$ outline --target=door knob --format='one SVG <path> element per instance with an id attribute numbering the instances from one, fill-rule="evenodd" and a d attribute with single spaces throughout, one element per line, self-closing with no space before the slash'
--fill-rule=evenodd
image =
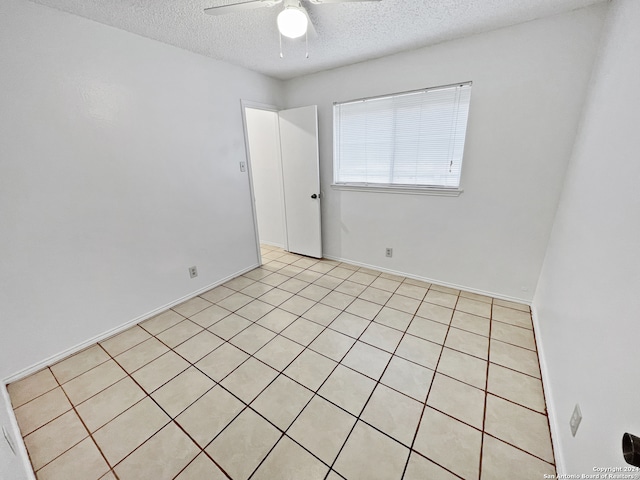
<path id="1" fill-rule="evenodd" d="M 318 198 L 318 195 L 314 193 L 314 194 L 311 195 L 311 198 L 314 199 Z"/>

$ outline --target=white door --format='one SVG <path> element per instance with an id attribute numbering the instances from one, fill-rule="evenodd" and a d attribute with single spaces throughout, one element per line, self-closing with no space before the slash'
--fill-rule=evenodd
<path id="1" fill-rule="evenodd" d="M 291 252 L 318 258 L 322 258 L 320 192 L 317 123 L 317 105 L 278 111 L 279 116 L 286 224 L 288 249 Z"/>

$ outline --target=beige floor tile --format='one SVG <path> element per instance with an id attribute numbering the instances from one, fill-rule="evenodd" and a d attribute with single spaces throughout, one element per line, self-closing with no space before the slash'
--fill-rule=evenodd
<path id="1" fill-rule="evenodd" d="M 174 351 L 191 363 L 195 363 L 224 343 L 224 340 L 207 330 L 204 330 L 189 339 L 177 347 Z"/>
<path id="2" fill-rule="evenodd" d="M 449 415 L 478 429 L 482 429 L 484 412 L 484 399 L 485 395 L 484 391 L 437 373 L 436 374 L 427 401 L 427 405 Z"/>
<path id="3" fill-rule="evenodd" d="M 388 291 L 372 287 L 367 287 L 359 296 L 360 299 L 372 302 L 377 304 L 382 305 L 386 304 L 388 300 L 392 297 L 393 293 Z"/>
<path id="4" fill-rule="evenodd" d="M 154 392 L 151 396 L 172 418 L 174 418 L 200 397 L 214 386 L 215 382 L 194 367 L 190 367 Z"/>
<path id="5" fill-rule="evenodd" d="M 236 314 L 241 316 L 251 321 L 256 321 L 274 309 L 274 307 L 267 303 L 260 300 L 254 300 L 247 304 L 238 310 L 237 309 Z"/>
<path id="6" fill-rule="evenodd" d="M 212 303 L 205 299 L 197 296 L 183 303 L 173 307 L 171 309 L 182 315 L 186 317 L 189 317 L 199 312 L 212 305 Z"/>
<path id="7" fill-rule="evenodd" d="M 425 301 L 421 305 L 416 313 L 418 316 L 439 322 L 448 325 L 451 321 L 453 313 L 453 309 L 430 303 Z"/>
<path id="8" fill-rule="evenodd" d="M 474 293 L 465 291 L 461 291 L 460 293 L 460 297 L 468 298 L 473 300 L 480 301 L 486 303 L 491 304 L 493 303 L 493 299 L 491 297 L 484 295 Z"/>
<path id="9" fill-rule="evenodd" d="M 331 329 L 352 337 L 357 338 L 361 335 L 370 323 L 370 321 L 349 313 L 343 312 L 329 325 Z"/>
<path id="10" fill-rule="evenodd" d="M 380 277 L 397 281 L 402 283 L 406 278 L 406 277 L 385 272 L 378 272 L 380 276 Z"/>
<path id="11" fill-rule="evenodd" d="M 412 451 L 403 480 L 458 480 L 459 478 L 436 464 Z"/>
<path id="12" fill-rule="evenodd" d="M 208 328 L 224 318 L 231 314 L 231 312 L 217 305 L 213 305 L 207 308 L 196 314 L 191 316 L 190 320 L 204 328 Z"/>
<path id="13" fill-rule="evenodd" d="M 221 470 L 202 452 L 199 456 L 187 466 L 174 480 L 226 480 L 227 478 Z"/>
<path id="14" fill-rule="evenodd" d="M 318 272 L 316 272 L 309 270 L 304 270 L 295 276 L 295 278 L 311 283 L 313 282 L 322 276 L 322 274 Z"/>
<path id="15" fill-rule="evenodd" d="M 494 305 L 492 313 L 492 319 L 524 328 L 532 329 L 531 313 L 504 307 L 498 305 Z"/>
<path id="16" fill-rule="evenodd" d="M 413 315 L 421 305 L 421 301 L 413 298 L 400 295 L 396 293 L 389 300 L 386 304 L 387 307 L 393 308 Z"/>
<path id="17" fill-rule="evenodd" d="M 418 425 L 423 408 L 423 404 L 391 389 L 381 384 L 378 384 L 364 410 L 360 418 L 366 422 L 394 438 L 405 445 L 410 447 Z"/>
<path id="18" fill-rule="evenodd" d="M 402 340 L 395 353 L 398 356 L 419 364 L 432 370 L 434 370 L 438 361 L 438 359 L 442 350 L 442 346 L 410 335 L 405 335 Z"/>
<path id="19" fill-rule="evenodd" d="M 452 327 L 449 331 L 445 342 L 445 346 L 483 359 L 488 359 L 489 338 Z"/>
<path id="20" fill-rule="evenodd" d="M 349 306 L 355 299 L 355 297 L 335 291 L 333 291 L 327 295 L 327 296 L 320 300 L 320 303 L 335 308 L 339 310 L 343 310 Z"/>
<path id="21" fill-rule="evenodd" d="M 343 476 L 337 474 L 335 471 L 331 471 L 327 477 L 326 476 L 326 480 L 341 480 L 345 477 L 341 477 Z"/>
<path id="22" fill-rule="evenodd" d="M 356 299 L 345 311 L 352 314 L 362 317 L 368 320 L 372 320 L 378 314 L 382 307 L 380 305 L 360 299 Z"/>
<path id="23" fill-rule="evenodd" d="M 357 271 L 352 274 L 348 279 L 349 281 L 357 283 L 364 285 L 370 285 L 376 280 L 377 276 L 362 272 L 363 271 Z"/>
<path id="24" fill-rule="evenodd" d="M 38 470 L 51 461 L 71 448 L 89 435 L 89 434 L 74 411 L 69 411 L 47 424 L 25 437 L 24 441 L 34 470 Z"/>
<path id="25" fill-rule="evenodd" d="M 186 318 L 172 310 L 168 310 L 143 322 L 138 325 L 152 335 L 156 335 L 184 320 Z"/>
<path id="26" fill-rule="evenodd" d="M 539 367 L 537 353 L 532 351 L 498 341 L 492 339 L 490 349 L 490 361 L 514 370 L 531 375 L 537 378 L 541 378 Z"/>
<path id="27" fill-rule="evenodd" d="M 260 282 L 256 282 L 241 290 L 241 293 L 252 297 L 257 298 L 263 295 L 273 289 L 274 287 Z"/>
<path id="28" fill-rule="evenodd" d="M 295 278 L 288 278 L 285 282 L 281 283 L 278 287 L 279 288 L 294 294 L 297 294 L 304 289 L 309 285 L 309 283 Z"/>
<path id="29" fill-rule="evenodd" d="M 441 345 L 443 344 L 449 328 L 447 325 L 441 323 L 417 316 L 415 316 L 407 330 L 407 333 Z"/>
<path id="30" fill-rule="evenodd" d="M 297 295 L 293 295 L 292 297 L 280 305 L 280 309 L 287 311 L 296 315 L 301 315 L 314 305 L 315 305 L 315 302 L 306 298 Z"/>
<path id="31" fill-rule="evenodd" d="M 373 380 L 361 374 L 342 365 L 338 365 L 317 393 L 356 416 L 360 415 L 368 399 L 376 384 Z"/>
<path id="32" fill-rule="evenodd" d="M 316 396 L 309 403 L 287 432 L 287 434 L 323 461 L 329 465 L 334 461 L 356 421 L 356 417 L 333 405 L 320 397 Z"/>
<path id="33" fill-rule="evenodd" d="M 395 293 L 416 299 L 422 301 L 424 298 L 428 290 L 428 287 L 423 287 L 415 285 L 412 285 L 408 283 L 402 283 L 398 288 Z"/>
<path id="34" fill-rule="evenodd" d="M 334 360 L 339 362 L 344 356 L 355 342 L 355 339 L 335 331 L 326 328 L 309 346 L 309 348 Z"/>
<path id="35" fill-rule="evenodd" d="M 88 371 L 64 384 L 62 387 L 72 403 L 76 405 L 82 402 L 113 384 L 126 376 L 126 372 L 113 360 L 109 360 Z"/>
<path id="36" fill-rule="evenodd" d="M 453 295 L 458 295 L 462 292 L 460 290 L 436 284 L 432 284 L 431 286 L 431 290 L 434 290 L 440 292 L 447 293 Z"/>
<path id="37" fill-rule="evenodd" d="M 474 386 L 475 387 L 484 390 L 486 382 L 487 368 L 488 362 L 479 358 L 447 348 L 444 349 L 437 367 L 437 371 L 451 377 Z"/>
<path id="38" fill-rule="evenodd" d="M 402 282 L 411 285 L 422 287 L 428 289 L 431 287 L 431 283 L 420 280 L 409 278 L 404 278 L 406 279 Z"/>
<path id="39" fill-rule="evenodd" d="M 291 277 L 294 277 L 302 273 L 305 269 L 295 266 L 291 265 L 287 265 L 287 266 L 279 270 L 278 273 Z"/>
<path id="40" fill-rule="evenodd" d="M 80 404 L 75 408 L 90 432 L 95 431 L 132 406 L 144 398 L 146 394 L 130 377 L 126 377 Z"/>
<path id="41" fill-rule="evenodd" d="M 58 387 L 46 393 L 15 409 L 14 412 L 23 437 L 28 434 L 71 409 L 72 407 L 62 389 Z"/>
<path id="42" fill-rule="evenodd" d="M 283 372 L 286 375 L 310 389 L 316 391 L 330 374 L 336 365 L 336 362 L 319 354 L 307 349 L 300 354 Z"/>
<path id="43" fill-rule="evenodd" d="M 353 270 L 346 268 L 342 266 L 338 266 L 326 274 L 332 276 L 339 278 L 343 280 L 349 277 L 353 272 Z"/>
<path id="44" fill-rule="evenodd" d="M 255 399 L 251 405 L 252 408 L 261 414 L 283 431 L 287 429 L 309 401 L 314 393 L 285 376 L 280 375 Z"/>
<path id="45" fill-rule="evenodd" d="M 321 261 L 309 267 L 309 270 L 317 272 L 323 274 L 325 274 L 330 271 L 337 266 L 337 262 L 336 264 L 330 263 L 326 263 L 325 264 L 326 260 L 321 260 Z"/>
<path id="46" fill-rule="evenodd" d="M 87 438 L 41 469 L 38 473 L 38 480 L 58 480 L 81 479 L 97 479 L 109 471 L 109 467 L 91 439 Z"/>
<path id="47" fill-rule="evenodd" d="M 246 480 L 280 438 L 281 434 L 278 430 L 250 409 L 246 409 L 206 448 L 206 452 L 235 480 Z"/>
<path id="48" fill-rule="evenodd" d="M 493 304 L 498 306 L 519 310 L 528 313 L 530 312 L 530 307 L 527 305 L 498 299 L 494 299 Z"/>
<path id="49" fill-rule="evenodd" d="M 239 291 L 253 284 L 255 280 L 248 278 L 244 276 L 240 276 L 228 281 L 223 284 L 225 287 L 230 288 L 234 290 Z"/>
<path id="50" fill-rule="evenodd" d="M 246 362 L 241 365 L 220 383 L 220 384 L 247 404 L 257 397 L 264 388 L 276 378 L 278 372 L 265 364 L 253 358 L 249 358 Z"/>
<path id="51" fill-rule="evenodd" d="M 135 371 L 154 360 L 165 353 L 169 351 L 169 348 L 157 339 L 152 337 L 130 349 L 115 357 L 116 362 L 126 371 L 130 373 Z"/>
<path id="52" fill-rule="evenodd" d="M 484 438 L 481 480 L 501 480 L 507 478 L 517 478 L 523 480 L 537 480 L 541 478 L 555 478 L 556 474 L 555 468 L 550 464 L 536 458 L 490 436 L 485 434 Z"/>
<path id="53" fill-rule="evenodd" d="M 481 432 L 456 420 L 426 406 L 414 445 L 415 450 L 447 469 L 464 478 L 473 479 L 478 479 L 481 444 Z"/>
<path id="54" fill-rule="evenodd" d="M 463 297 L 460 297 L 456 305 L 456 310 L 482 317 L 489 318 L 491 317 L 491 311 L 492 309 L 491 304 L 484 302 Z"/>
<path id="55" fill-rule="evenodd" d="M 208 445 L 244 408 L 244 404 L 218 385 L 206 393 L 179 415 L 175 420 L 202 448 Z"/>
<path id="56" fill-rule="evenodd" d="M 111 357 L 98 345 L 94 345 L 86 349 L 51 366 L 50 368 L 57 380 L 62 384 L 74 378 L 98 365 L 107 361 Z M 37 380 L 42 384 L 42 388 L 47 388 L 48 384 L 53 386 L 50 388 L 55 388 L 56 384 L 52 384 L 49 380 L 45 381 Z"/>
<path id="57" fill-rule="evenodd" d="M 488 337 L 489 335 L 490 319 L 470 314 L 457 310 L 453 314 L 451 325 L 457 328 L 481 335 Z"/>
<path id="58" fill-rule="evenodd" d="M 253 323 L 235 314 L 231 314 L 210 327 L 208 329 L 209 331 L 226 340 L 228 340 L 252 324 Z"/>
<path id="59" fill-rule="evenodd" d="M 491 329 L 491 338 L 535 351 L 536 347 L 533 331 L 526 328 L 519 327 L 497 321 L 493 321 Z"/>
<path id="60" fill-rule="evenodd" d="M 58 383 L 50 370 L 46 368 L 29 376 L 8 385 L 7 389 L 14 409 L 32 400 L 37 397 L 58 387 Z"/>
<path id="61" fill-rule="evenodd" d="M 307 319 L 324 326 L 328 326 L 341 312 L 341 310 L 319 303 L 312 307 L 301 316 L 306 319 Z"/>
<path id="62" fill-rule="evenodd" d="M 391 360 L 381 380 L 382 383 L 411 397 L 421 402 L 425 402 L 429 388 L 430 387 L 434 372 L 429 369 L 408 361 L 396 356 L 394 356 Z"/>
<path id="63" fill-rule="evenodd" d="M 174 348 L 185 341 L 202 331 L 203 331 L 203 328 L 197 324 L 189 320 L 184 320 L 184 321 L 172 327 L 157 335 L 156 338 L 157 338 L 171 348 Z"/>
<path id="64" fill-rule="evenodd" d="M 342 268 L 344 268 L 352 271 L 356 271 L 360 269 L 360 267 L 349 263 L 343 262 L 342 262 L 338 265 Z"/>
<path id="65" fill-rule="evenodd" d="M 195 364 L 197 368 L 216 381 L 219 382 L 249 357 L 249 355 L 229 343 L 225 343 L 211 353 Z"/>
<path id="66" fill-rule="evenodd" d="M 129 329 L 100 343 L 105 350 L 112 356 L 115 356 L 144 341 L 150 338 L 152 336 L 139 326 L 137 325 Z"/>
<path id="67" fill-rule="evenodd" d="M 315 264 L 319 261 L 314 259 L 303 257 L 292 263 L 292 265 L 297 266 L 298 266 L 305 269 L 310 267 Z"/>
<path id="68" fill-rule="evenodd" d="M 170 423 L 114 468 L 120 480 L 148 480 L 169 479 L 174 477 L 190 462 L 198 455 L 199 450 L 192 440 L 173 423 Z"/>
<path id="69" fill-rule="evenodd" d="M 413 316 L 409 314 L 385 307 L 383 307 L 373 321 L 401 331 L 405 331 L 411 322 Z"/>
<path id="70" fill-rule="evenodd" d="M 334 276 L 331 276 L 331 274 L 332 270 L 326 274 L 315 281 L 314 284 L 333 290 L 334 289 L 343 282 L 343 280 Z"/>
<path id="71" fill-rule="evenodd" d="M 301 345 L 286 338 L 281 336 L 279 335 L 254 354 L 255 357 L 279 371 L 282 371 L 298 355 L 304 350 L 304 346 Z"/>
<path id="72" fill-rule="evenodd" d="M 287 300 L 291 298 L 293 295 L 292 293 L 276 288 L 274 288 L 263 295 L 259 299 L 264 302 L 274 306 L 275 307 L 279 306 Z"/>
<path id="73" fill-rule="evenodd" d="M 324 327 L 314 322 L 301 318 L 299 318 L 285 329 L 282 331 L 282 335 L 287 338 L 295 341 L 306 346 L 313 341 L 324 329 Z"/>
<path id="74" fill-rule="evenodd" d="M 377 288 L 391 292 L 395 292 L 400 285 L 401 282 L 381 277 L 378 277 L 371 285 L 372 287 Z"/>
<path id="75" fill-rule="evenodd" d="M 332 291 L 328 289 L 315 284 L 312 284 L 298 292 L 298 295 L 303 297 L 317 302 L 319 301 Z"/>
<path id="76" fill-rule="evenodd" d="M 282 274 L 277 272 L 265 277 L 260 280 L 261 282 L 269 285 L 274 287 L 278 287 L 291 277 Z M 267 269 L 272 269 L 272 267 L 267 267 Z"/>
<path id="77" fill-rule="evenodd" d="M 262 326 L 274 332 L 279 333 L 296 320 L 298 316 L 285 310 L 278 308 L 276 308 L 260 319 L 257 323 Z"/>
<path id="78" fill-rule="evenodd" d="M 247 295 L 240 293 L 235 293 L 217 302 L 217 305 L 229 311 L 234 312 L 249 303 L 254 299 Z"/>
<path id="79" fill-rule="evenodd" d="M 364 285 L 349 281 L 350 280 L 346 280 L 334 289 L 336 291 L 356 297 L 360 295 L 367 287 Z"/>
<path id="80" fill-rule="evenodd" d="M 105 476 L 100 477 L 100 479 L 98 480 L 117 480 L 117 478 L 114 474 L 112 470 L 111 470 L 104 475 Z"/>
<path id="81" fill-rule="evenodd" d="M 275 333 L 257 324 L 253 324 L 231 339 L 229 342 L 249 354 L 252 354 L 261 348 L 277 335 Z"/>
<path id="82" fill-rule="evenodd" d="M 554 461 L 547 418 L 546 416 L 489 394 L 487 398 L 485 429 L 487 433 L 518 447 L 548 462 Z"/>
<path id="83" fill-rule="evenodd" d="M 120 415 L 97 431 L 93 433 L 93 437 L 108 461 L 113 467 L 170 421 L 170 419 L 148 396 Z"/>
<path id="84" fill-rule="evenodd" d="M 259 480 L 299 480 L 302 474 L 305 480 L 323 480 L 329 468 L 323 464 L 294 442 L 286 437 L 283 437 L 256 472 L 252 479 Z"/>
<path id="85" fill-rule="evenodd" d="M 490 364 L 487 390 L 491 393 L 542 413 L 546 413 L 542 384 L 540 380 L 532 377 L 500 366 L 495 364 Z"/>
<path id="86" fill-rule="evenodd" d="M 250 271 L 243 274 L 244 277 L 249 278 L 253 280 L 258 281 L 266 277 L 272 273 L 273 272 L 267 271 L 269 270 L 264 270 L 261 268 L 257 268 L 255 269 Z"/>
<path id="87" fill-rule="evenodd" d="M 430 289 L 425 296 L 424 301 L 433 304 L 441 306 L 448 308 L 454 308 L 458 300 L 458 296 L 432 289 Z"/>
<path id="88" fill-rule="evenodd" d="M 349 437 L 333 468 L 340 474 L 350 480 L 401 480 L 410 450 L 359 420 L 352 433 Z"/>
<path id="89" fill-rule="evenodd" d="M 379 348 L 388 352 L 393 353 L 398 345 L 403 335 L 403 332 L 397 330 L 375 322 L 371 322 L 365 331 L 360 337 L 360 341 L 364 342 Z"/>
<path id="90" fill-rule="evenodd" d="M 200 295 L 203 298 L 213 303 L 216 303 L 231 295 L 235 293 L 235 291 L 221 285 L 214 288 Z M 271 272 L 266 272 L 267 275 L 271 274 Z"/>
<path id="91" fill-rule="evenodd" d="M 170 351 L 133 373 L 132 376 L 142 387 L 147 393 L 151 393 L 159 387 L 189 367 L 189 363 L 172 351 Z"/>
<path id="92" fill-rule="evenodd" d="M 390 353 L 363 343 L 358 340 L 341 363 L 375 380 L 380 378 L 391 357 Z"/>

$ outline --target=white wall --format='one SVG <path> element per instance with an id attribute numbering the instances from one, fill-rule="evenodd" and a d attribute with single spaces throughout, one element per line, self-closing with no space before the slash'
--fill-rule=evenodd
<path id="1" fill-rule="evenodd" d="M 586 104 L 584 115 L 567 173 L 566 181 L 533 305 L 547 368 L 547 386 L 550 390 L 549 407 L 556 418 L 556 437 L 567 473 L 593 473 L 592 467 L 625 466 L 621 451 L 621 436 L 626 431 L 640 436 L 640 386 L 638 374 L 638 340 L 640 336 L 640 162 L 640 94 L 637 87 L 640 83 L 640 29 L 640 3 L 636 0 L 613 0 L 601 51 Z M 568 423 L 575 403 L 580 404 L 584 417 L 575 439 L 571 435 Z"/>
<path id="2" fill-rule="evenodd" d="M 245 108 L 245 117 L 250 154 L 252 179 L 256 208 L 256 212 L 260 242 L 285 248 L 285 229 L 284 206 L 280 152 L 278 116 L 277 112 L 252 108 Z"/>
<path id="3" fill-rule="evenodd" d="M 280 104 L 283 84 L 270 78 L 84 19 L 22 0 L 3 0 L 0 15 L 0 317 L 0 379 L 258 263 L 247 173 L 240 173 L 239 162 L 246 159 L 240 99 Z M 200 275 L 191 281 L 187 269 L 195 264 Z"/>
<path id="4" fill-rule="evenodd" d="M 536 285 L 561 188 L 600 34 L 605 7 L 597 6 L 446 43 L 291 80 L 286 83 L 287 107 L 318 103 L 319 120 L 321 180 L 323 195 L 323 251 L 327 255 L 407 273 L 498 295 L 530 300 Z M 332 190 L 332 102 L 453 83 L 470 80 L 474 82 L 461 186 L 466 191 L 458 198 L 343 191 Z M 385 258 L 385 247 L 394 247 L 394 258 Z"/>

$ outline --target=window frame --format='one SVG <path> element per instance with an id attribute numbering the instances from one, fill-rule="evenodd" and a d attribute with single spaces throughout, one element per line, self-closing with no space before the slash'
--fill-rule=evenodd
<path id="1" fill-rule="evenodd" d="M 333 175 L 331 189 L 349 191 L 361 191 L 396 194 L 430 195 L 443 196 L 452 196 L 456 197 L 462 194 L 464 191 L 462 187 L 462 165 L 464 161 L 464 151 L 460 164 L 460 182 L 458 187 L 451 187 L 435 185 L 393 184 L 358 182 L 337 182 L 337 147 L 338 149 L 336 130 L 337 125 L 335 120 L 336 116 L 336 106 L 363 101 L 395 97 L 415 93 L 424 92 L 462 86 L 467 86 L 472 87 L 473 81 L 464 81 L 450 84 L 392 93 L 354 99 L 337 102 L 333 102 L 332 106 L 333 136 L 333 157 L 332 161 Z M 464 146 L 466 146 L 466 136 L 468 129 L 468 118 L 465 128 L 465 141 Z"/>

